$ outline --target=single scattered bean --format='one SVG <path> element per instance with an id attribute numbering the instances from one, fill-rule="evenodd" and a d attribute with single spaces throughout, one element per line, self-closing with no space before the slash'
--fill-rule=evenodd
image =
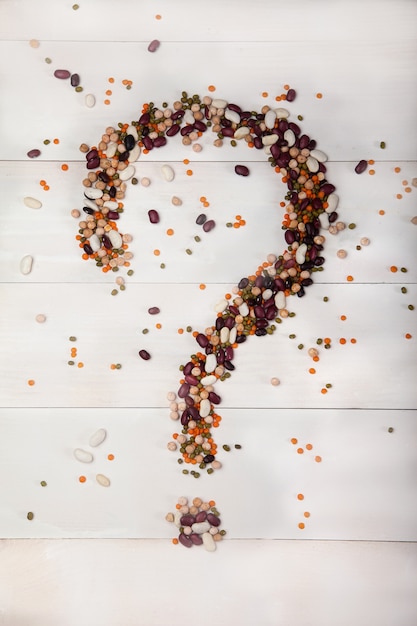
<path id="1" fill-rule="evenodd" d="M 152 209 L 148 211 L 148 214 L 150 222 L 153 224 L 159 223 L 160 219 L 159 214 L 156 210 Z"/>
<path id="2" fill-rule="evenodd" d="M 235 173 L 242 176 L 248 176 L 250 172 L 249 171 L 248 167 L 247 167 L 243 165 L 236 165 L 234 169 L 235 169 Z"/>
<path id="3" fill-rule="evenodd" d="M 150 353 L 146 350 L 142 349 L 139 352 L 139 356 L 144 360 L 149 360 L 151 357 Z"/>
<path id="4" fill-rule="evenodd" d="M 154 52 L 158 49 L 160 45 L 160 41 L 156 39 L 154 39 L 149 43 L 148 48 L 147 48 L 149 52 Z"/>
<path id="5" fill-rule="evenodd" d="M 57 69 L 56 71 L 55 69 L 54 76 L 57 78 L 62 79 L 66 79 L 70 78 L 71 74 L 68 70 L 62 69 Z"/>
<path id="6" fill-rule="evenodd" d="M 34 209 L 38 209 L 42 207 L 42 202 L 32 197 L 25 197 L 24 200 L 24 204 L 28 207 Z"/>
<path id="7" fill-rule="evenodd" d="M 93 447 L 96 447 L 103 443 L 106 438 L 107 434 L 106 429 L 102 428 L 96 431 L 96 432 L 92 434 L 89 440 L 89 445 Z"/>
<path id="8" fill-rule="evenodd" d="M 215 226 L 215 221 L 213 220 L 208 220 L 203 224 L 203 228 L 204 232 L 208 232 L 212 230 Z"/>
<path id="9" fill-rule="evenodd" d="M 97 474 L 96 476 L 96 480 L 101 486 L 106 487 L 110 486 L 110 482 L 109 478 L 102 474 Z"/>
<path id="10" fill-rule="evenodd" d="M 27 156 L 30 158 L 35 158 L 39 156 L 40 156 L 41 152 L 39 149 L 32 149 L 27 152 Z"/>
<path id="11" fill-rule="evenodd" d="M 77 447 L 74 451 L 74 455 L 77 460 L 84 463 L 91 463 L 94 459 L 93 455 L 88 451 L 78 448 Z"/>
<path id="12" fill-rule="evenodd" d="M 26 255 L 21 259 L 20 264 L 20 270 L 22 274 L 26 275 L 30 273 L 32 269 L 33 261 L 33 257 L 30 255 Z"/>
<path id="13" fill-rule="evenodd" d="M 355 167 L 355 172 L 358 174 L 360 174 L 366 171 L 368 164 L 366 160 L 360 160 L 356 166 Z"/>

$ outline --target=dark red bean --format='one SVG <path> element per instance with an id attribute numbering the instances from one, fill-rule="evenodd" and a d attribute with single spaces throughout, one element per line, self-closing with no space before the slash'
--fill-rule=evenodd
<path id="1" fill-rule="evenodd" d="M 208 463 L 210 463 L 215 460 L 215 456 L 211 454 L 210 454 L 203 457 L 203 462 L 207 464 Z"/>
<path id="2" fill-rule="evenodd" d="M 249 168 L 243 165 L 236 165 L 235 168 L 235 173 L 242 176 L 248 176 L 249 174 Z"/>
<path id="3" fill-rule="evenodd" d="M 216 355 L 217 363 L 221 365 L 222 364 L 224 363 L 225 359 L 225 353 L 223 349 L 221 348 L 217 351 Z"/>
<path id="4" fill-rule="evenodd" d="M 225 350 L 225 358 L 230 361 L 232 361 L 234 357 L 234 351 L 232 346 L 227 346 Z M 209 396 L 210 398 L 210 393 Z"/>
<path id="5" fill-rule="evenodd" d="M 227 360 L 224 361 L 224 366 L 227 370 L 231 371 L 235 370 L 235 367 L 231 361 Z"/>
<path id="6" fill-rule="evenodd" d="M 256 318 L 264 318 L 264 310 L 262 306 L 261 305 L 257 305 L 254 307 L 254 311 Z"/>
<path id="7" fill-rule="evenodd" d="M 144 147 L 148 150 L 152 150 L 153 148 L 153 143 L 152 139 L 147 136 L 144 136 L 142 142 L 143 140 Z"/>
<path id="8" fill-rule="evenodd" d="M 182 533 L 181 533 L 178 538 L 180 543 L 185 546 L 185 547 L 190 548 L 193 546 L 193 542 L 190 538 L 190 537 Z"/>
<path id="9" fill-rule="evenodd" d="M 158 49 L 160 45 L 160 41 L 156 39 L 153 39 L 149 44 L 147 50 L 150 52 L 154 52 Z"/>
<path id="10" fill-rule="evenodd" d="M 120 214 L 116 211 L 109 211 L 107 215 L 108 218 L 112 220 L 117 220 L 120 218 Z"/>
<path id="11" fill-rule="evenodd" d="M 88 244 L 84 244 L 83 249 L 85 253 L 89 255 L 93 254 L 93 251 L 90 245 Z"/>
<path id="12" fill-rule="evenodd" d="M 35 158 L 41 155 L 41 151 L 37 149 L 33 149 L 27 152 L 27 156 L 30 158 Z"/>
<path id="13" fill-rule="evenodd" d="M 321 185 L 320 190 L 326 196 L 330 195 L 332 193 L 336 190 L 335 186 L 329 183 L 324 183 L 326 184 Z"/>
<path id="14" fill-rule="evenodd" d="M 167 141 L 166 137 L 162 136 L 158 136 L 158 137 L 154 139 L 154 147 L 158 148 L 163 146 L 166 145 Z"/>
<path id="15" fill-rule="evenodd" d="M 87 169 L 94 169 L 100 166 L 100 157 L 97 156 L 97 157 L 91 159 L 87 161 L 87 166 L 86 164 Z"/>
<path id="16" fill-rule="evenodd" d="M 207 129 L 207 125 L 202 122 L 198 120 L 197 119 L 194 123 L 194 126 L 195 130 L 202 132 L 205 132 Z"/>
<path id="17" fill-rule="evenodd" d="M 287 229 L 285 232 L 284 237 L 287 244 L 290 245 L 295 242 L 295 235 L 294 231 Z"/>
<path id="18" fill-rule="evenodd" d="M 219 526 L 221 522 L 220 518 L 219 518 L 212 513 L 208 513 L 207 516 L 207 521 L 213 526 L 219 527 L 217 526 Z"/>
<path id="19" fill-rule="evenodd" d="M 151 315 L 159 314 L 160 312 L 160 311 L 159 307 L 152 307 L 148 308 L 148 313 Z"/>
<path id="20" fill-rule="evenodd" d="M 293 122 L 289 122 L 288 124 L 288 128 L 292 130 L 296 136 L 300 135 L 301 131 L 300 127 L 295 123 Z"/>
<path id="21" fill-rule="evenodd" d="M 200 512 L 196 514 L 195 519 L 197 523 L 200 523 L 206 521 L 207 517 L 207 512 L 205 511 L 200 511 Z"/>
<path id="22" fill-rule="evenodd" d="M 176 120 L 183 117 L 185 113 L 185 111 L 181 109 L 180 110 L 174 111 L 171 116 L 171 119 L 175 121 Z"/>
<path id="23" fill-rule="evenodd" d="M 144 360 L 149 360 L 151 357 L 150 353 L 146 350 L 142 349 L 139 352 L 139 356 Z"/>
<path id="24" fill-rule="evenodd" d="M 190 385 L 188 383 L 184 382 L 185 383 L 182 383 L 178 391 L 178 396 L 179 398 L 183 398 L 188 395 L 190 389 Z"/>
<path id="25" fill-rule="evenodd" d="M 190 539 L 194 545 L 201 545 L 203 544 L 203 540 L 201 536 L 195 533 L 191 533 L 191 535 L 189 535 Z"/>
<path id="26" fill-rule="evenodd" d="M 71 86 L 75 87 L 79 86 L 80 82 L 80 78 L 79 74 L 75 73 L 71 75 L 70 80 Z"/>
<path id="27" fill-rule="evenodd" d="M 148 113 L 143 113 L 139 119 L 139 124 L 142 125 L 146 126 L 145 125 L 149 124 L 150 120 L 150 114 Z"/>
<path id="28" fill-rule="evenodd" d="M 190 374 L 192 370 L 194 367 L 194 362 L 193 364 L 190 360 L 184 367 L 183 370 L 183 374 L 186 375 Z"/>
<path id="29" fill-rule="evenodd" d="M 71 74 L 68 70 L 60 69 L 58 69 L 54 71 L 54 76 L 57 78 L 62 79 L 66 79 L 70 78 Z"/>
<path id="30" fill-rule="evenodd" d="M 328 215 L 329 224 L 335 222 L 338 218 L 338 214 L 335 212 L 333 212 Z"/>
<path id="31" fill-rule="evenodd" d="M 225 137 L 234 137 L 234 133 L 235 133 L 234 129 L 230 127 L 223 127 L 220 132 Z"/>
<path id="32" fill-rule="evenodd" d="M 191 374 L 189 374 L 185 376 L 185 382 L 189 384 L 190 385 L 198 385 L 199 381 L 199 379 L 195 376 Z"/>
<path id="33" fill-rule="evenodd" d="M 185 136 L 191 134 L 194 130 L 194 129 L 193 125 L 187 125 L 183 127 L 182 127 L 180 132 L 182 136 Z"/>
<path id="34" fill-rule="evenodd" d="M 294 101 L 296 97 L 296 93 L 294 89 L 289 89 L 286 95 L 286 101 L 290 102 Z"/>
<path id="35" fill-rule="evenodd" d="M 112 248 L 113 247 L 111 242 L 107 235 L 102 235 L 101 239 L 103 244 L 106 249 L 111 250 Z"/>
<path id="36" fill-rule="evenodd" d="M 174 124 L 166 130 L 166 135 L 170 137 L 173 136 L 174 136 L 179 132 L 180 128 L 181 127 L 177 124 Z"/>
<path id="37" fill-rule="evenodd" d="M 180 518 L 180 522 L 181 526 L 191 526 L 196 520 L 195 516 L 190 514 L 185 514 Z"/>
<path id="38" fill-rule="evenodd" d="M 277 308 L 273 305 L 266 308 L 266 310 L 265 315 L 266 319 L 270 321 L 274 319 L 276 317 L 277 313 Z"/>
<path id="39" fill-rule="evenodd" d="M 368 164 L 366 160 L 360 160 L 356 166 L 355 168 L 355 172 L 358 174 L 360 174 L 366 171 Z"/>
<path id="40" fill-rule="evenodd" d="M 302 135 L 299 140 L 299 148 L 302 149 L 307 148 L 308 144 L 309 146 L 310 138 L 306 135 Z"/>
<path id="41" fill-rule="evenodd" d="M 196 219 L 196 224 L 201 225 L 202 225 L 206 222 L 207 218 L 207 216 L 206 215 L 202 213 Z"/>
<path id="42" fill-rule="evenodd" d="M 225 321 L 223 317 L 217 317 L 215 323 L 216 330 L 220 331 L 224 326 L 225 325 Z"/>
<path id="43" fill-rule="evenodd" d="M 161 220 L 157 211 L 152 209 L 148 211 L 148 216 L 151 223 L 154 224 L 158 223 Z"/>
<path id="44" fill-rule="evenodd" d="M 209 392 L 209 394 L 208 398 L 212 404 L 220 404 L 221 400 L 220 396 L 214 392 Z"/>
<path id="45" fill-rule="evenodd" d="M 208 345 L 209 341 L 209 340 L 204 334 L 200 333 L 196 336 L 196 340 L 199 345 L 204 348 Z"/>
<path id="46" fill-rule="evenodd" d="M 212 230 L 215 226 L 215 221 L 213 220 L 208 220 L 208 221 L 204 223 L 203 228 L 204 232 L 208 232 Z"/>

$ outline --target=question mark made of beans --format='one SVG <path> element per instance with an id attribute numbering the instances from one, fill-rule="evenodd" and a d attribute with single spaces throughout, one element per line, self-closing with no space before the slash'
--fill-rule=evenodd
<path id="1" fill-rule="evenodd" d="M 265 114 L 242 110 L 239 106 L 217 98 L 193 96 L 174 103 L 173 108 L 158 109 L 153 103 L 144 104 L 138 121 L 105 130 L 107 137 L 85 154 L 90 175 L 84 182 L 84 212 L 90 216 L 90 223 L 77 237 L 85 259 L 91 259 L 105 272 L 128 265 L 132 254 L 128 252 L 129 235 L 122 235 L 117 229 L 128 180 L 134 179 L 136 162 L 142 149 L 148 151 L 165 146 L 168 138 L 177 135 L 183 136 L 183 143 L 192 143 L 210 128 L 216 133 L 215 145 L 220 145 L 223 138 L 246 142 L 249 147 L 264 150 L 271 165 L 287 186 L 285 213 L 282 224 L 287 247 L 281 255 L 269 254 L 266 261 L 253 274 L 242 278 L 233 290 L 234 298 L 222 298 L 216 308 L 217 316 L 212 326 L 204 332 L 194 333 L 197 350 L 181 368 L 182 376 L 177 393 L 170 392 L 171 417 L 180 421 L 180 431 L 168 444 L 169 450 L 176 450 L 179 443 L 182 456 L 178 463 L 190 463 L 211 474 L 222 465 L 216 458 L 217 448 L 211 433 L 212 427 L 218 426 L 221 418 L 216 411 L 221 399 L 216 390 L 218 380 L 225 380 L 235 368 L 233 362 L 236 349 L 252 335 L 261 336 L 275 332 L 274 321 L 288 317 L 287 299 L 290 295 L 305 296 L 305 288 L 313 284 L 312 269 L 321 267 L 325 260 L 322 254 L 324 238 L 319 231 L 329 230 L 335 235 L 338 229 L 336 208 L 339 200 L 334 186 L 326 180 L 326 155 L 316 148 L 316 141 L 304 134 L 296 123 L 289 121 L 290 112 L 283 108 L 264 108 Z M 245 165 L 235 165 L 235 173 L 246 177 L 250 173 Z M 162 171 L 167 181 L 172 180 L 175 172 L 165 164 Z M 150 221 L 158 221 L 158 215 L 149 216 Z M 148 352 L 139 355 L 145 359 L 151 358 Z M 214 222 L 204 230 L 214 228 Z M 296 96 L 292 89 L 291 100 Z"/>

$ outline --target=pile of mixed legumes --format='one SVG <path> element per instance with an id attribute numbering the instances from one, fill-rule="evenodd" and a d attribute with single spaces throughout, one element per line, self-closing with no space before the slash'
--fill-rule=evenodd
<path id="1" fill-rule="evenodd" d="M 212 500 L 207 502 L 196 496 L 190 504 L 187 497 L 180 497 L 176 505 L 176 509 L 175 513 L 169 512 L 166 516 L 167 521 L 173 523 L 179 530 L 178 538 L 173 539 L 174 544 L 180 544 L 189 548 L 195 545 L 203 545 L 207 551 L 212 552 L 216 550 L 216 542 L 221 541 L 226 534 L 226 531 L 220 529 L 221 521 L 219 512 L 216 507 L 216 503 Z"/>
<path id="2" fill-rule="evenodd" d="M 144 104 L 139 120 L 107 128 L 97 147 L 80 146 L 86 152 L 88 176 L 84 181 L 84 204 L 85 220 L 80 223 L 77 237 L 85 259 L 92 259 L 104 271 L 116 271 L 122 266 L 128 266 L 132 255 L 127 250 L 131 235 L 121 235 L 118 229 L 118 221 L 124 209 L 123 203 L 128 183 L 135 184 L 135 163 L 141 154 L 164 146 L 170 137 L 181 135 L 183 144 L 200 151 L 199 138 L 210 129 L 215 134 L 214 145 L 220 147 L 226 139 L 234 145 L 243 141 L 251 148 L 264 151 L 271 166 L 288 188 L 284 201 L 280 203 L 284 211 L 282 226 L 287 247 L 281 255 L 270 254 L 253 275 L 242 278 L 235 289 L 218 303 L 216 322 L 202 333 L 194 333 L 198 349 L 181 368 L 182 376 L 177 394 L 171 391 L 168 395 L 172 419 L 180 421 L 182 428 L 167 445 L 170 450 L 180 449 L 179 463 L 191 464 L 210 473 L 221 467 L 211 429 L 219 425 L 221 418 L 215 410 L 221 399 L 217 391 L 217 383 L 231 376 L 236 348 L 252 335 L 263 336 L 273 333 L 278 322 L 292 314 L 287 310 L 287 298 L 291 295 L 304 296 L 306 288 L 312 284 L 314 272 L 322 270 L 325 259 L 322 254 L 325 239 L 321 230 L 334 234 L 345 228 L 336 211 L 339 199 L 332 184 L 326 180 L 326 155 L 316 147 L 316 141 L 301 132 L 299 125 L 289 120 L 290 112 L 284 108 L 262 107 L 261 112 L 244 110 L 239 106 L 218 98 L 190 96 L 183 92 L 182 97 L 170 107 L 164 102 L 160 108 L 151 103 Z M 169 165 L 162 165 L 162 173 L 168 182 L 176 175 Z M 250 174 L 247 166 L 236 164 L 235 173 L 245 177 Z M 184 469 L 183 473 L 199 477 L 199 471 Z M 159 222 L 155 211 L 148 216 L 152 223 Z M 150 359 L 150 353 L 140 354 L 142 358 Z M 290 102 L 297 95 L 291 90 Z"/>

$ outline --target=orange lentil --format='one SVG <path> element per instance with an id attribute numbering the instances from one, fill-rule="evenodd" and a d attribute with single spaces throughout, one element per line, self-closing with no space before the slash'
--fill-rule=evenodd
<path id="1" fill-rule="evenodd" d="M 116 369 L 116 365 L 115 364 L 111 364 L 110 367 L 110 369 L 115 370 Z"/>
<path id="2" fill-rule="evenodd" d="M 298 448 L 297 451 L 298 454 L 303 454 L 304 452 L 303 448 Z"/>
<path id="3" fill-rule="evenodd" d="M 390 270 L 392 273 L 396 273 L 398 270 L 397 266 L 392 265 L 390 268 Z"/>
<path id="4" fill-rule="evenodd" d="M 161 329 L 162 328 L 162 324 L 160 323 L 156 323 L 155 326 L 157 329 Z"/>
<path id="5" fill-rule="evenodd" d="M 106 90 L 105 94 L 109 96 L 113 95 L 112 94 L 112 90 L 108 89 L 109 90 Z"/>
<path id="6" fill-rule="evenodd" d="M 310 374 L 315 374 L 316 372 L 315 368 L 309 368 L 309 370 L 308 370 Z"/>
<path id="7" fill-rule="evenodd" d="M 60 140 L 58 138 L 54 138 L 53 141 L 54 144 L 56 145 L 60 143 Z"/>
<path id="8" fill-rule="evenodd" d="M 307 445 L 306 443 L 306 448 L 307 450 L 311 450 L 313 448 L 312 444 L 308 443 Z"/>
<path id="9" fill-rule="evenodd" d="M 316 97 L 317 99 L 321 99 L 323 96 L 323 94 L 319 92 L 317 94 L 316 92 Z"/>
<path id="10" fill-rule="evenodd" d="M 342 337 L 342 338 L 339 339 L 339 343 L 343 345 L 346 344 L 346 339 Z"/>
<path id="11" fill-rule="evenodd" d="M 160 251 L 159 249 L 155 249 L 153 252 L 153 253 L 155 256 L 159 256 L 160 255 Z"/>
<path id="12" fill-rule="evenodd" d="M 354 344 L 358 341 L 354 338 L 351 338 L 350 341 L 353 345 Z"/>
<path id="13" fill-rule="evenodd" d="M 384 215 L 385 213 L 385 211 L 383 210 L 379 210 L 379 215 Z"/>
<path id="14" fill-rule="evenodd" d="M 403 195 L 402 197 L 402 194 L 398 193 L 397 195 L 396 193 L 396 198 L 398 199 L 402 199 Z"/>
<path id="15" fill-rule="evenodd" d="M 47 185 L 43 185 L 45 186 L 43 187 L 44 191 L 47 191 L 51 188 Z"/>
<path id="16" fill-rule="evenodd" d="M 111 103 L 109 99 L 105 99 L 104 102 L 105 105 L 110 105 L 110 103 Z"/>
<path id="17" fill-rule="evenodd" d="M 173 538 L 172 540 L 172 544 L 177 545 L 178 545 L 179 541 L 177 538 Z"/>
<path id="18" fill-rule="evenodd" d="M 321 456 L 317 456 L 319 455 L 315 456 L 315 461 L 319 463 L 323 460 L 322 459 Z"/>
<path id="19" fill-rule="evenodd" d="M 82 475 L 78 477 L 80 478 L 78 479 L 80 483 L 85 483 L 87 479 L 86 478 L 86 477 Z"/>
<path id="20" fill-rule="evenodd" d="M 35 385 L 35 381 L 33 379 L 29 379 L 27 382 L 29 386 L 31 386 Z"/>
<path id="21" fill-rule="evenodd" d="M 177 332 L 179 333 L 177 334 L 182 334 L 184 333 L 184 329 L 182 328 L 178 328 Z"/>
<path id="22" fill-rule="evenodd" d="M 346 315 L 341 315 L 340 318 L 343 322 L 344 321 L 346 320 Z"/>
<path id="23" fill-rule="evenodd" d="M 300 529 L 304 529 L 305 528 L 305 524 L 302 522 L 301 521 L 298 525 L 299 530 Z"/>
<path id="24" fill-rule="evenodd" d="M 397 167 L 394 168 L 394 170 L 397 174 L 398 173 L 401 171 L 401 168 L 397 166 Z"/>
<path id="25" fill-rule="evenodd" d="M 217 89 L 216 88 L 214 85 L 209 85 L 208 87 L 208 91 L 213 92 Z"/>
<path id="26" fill-rule="evenodd" d="M 286 84 L 282 87 L 287 91 L 290 89 L 290 85 L 289 84 Z"/>
<path id="27" fill-rule="evenodd" d="M 412 191 L 411 187 L 405 187 L 404 191 L 407 193 L 410 193 Z"/>
<path id="28" fill-rule="evenodd" d="M 370 159 L 369 161 L 368 159 L 368 164 L 371 165 L 372 165 L 376 162 L 372 159 Z"/>
<path id="29" fill-rule="evenodd" d="M 112 77 L 109 77 L 108 80 L 109 83 L 114 83 L 115 81 L 116 80 Z"/>
<path id="30" fill-rule="evenodd" d="M 301 501 L 304 500 L 304 495 L 302 493 L 298 493 L 297 495 L 297 499 Z"/>
<path id="31" fill-rule="evenodd" d="M 368 175 L 373 175 L 375 174 L 375 170 L 374 169 L 370 169 L 368 173 L 370 174 Z"/>
<path id="32" fill-rule="evenodd" d="M 110 461 L 114 460 L 115 456 L 114 458 L 114 455 L 110 453 L 109 455 L 108 453 L 107 459 Z"/>
<path id="33" fill-rule="evenodd" d="M 156 14 L 155 17 L 155 19 L 159 20 L 163 18 L 162 17 L 160 14 Z"/>
<path id="34" fill-rule="evenodd" d="M 217 503 L 213 500 L 210 500 L 209 503 L 210 507 L 214 507 L 216 504 Z"/>
<path id="35" fill-rule="evenodd" d="M 403 180 L 402 183 L 403 186 L 408 185 L 408 181 L 407 180 Z"/>
<path id="36" fill-rule="evenodd" d="M 61 165 L 61 169 L 64 171 L 68 171 L 69 167 L 68 169 L 68 164 L 65 164 L 65 163 Z"/>
<path id="37" fill-rule="evenodd" d="M 323 388 L 322 387 L 321 392 L 323 395 L 327 394 L 328 390 L 326 388 Z"/>
<path id="38" fill-rule="evenodd" d="M 325 345 L 326 343 L 327 345 L 331 343 L 331 339 L 327 337 L 323 340 Z"/>
<path id="39" fill-rule="evenodd" d="M 42 180 L 39 181 L 39 183 L 41 186 L 45 186 L 46 185 L 46 181 L 42 179 Z"/>
<path id="40" fill-rule="evenodd" d="M 168 236 L 172 236 L 174 234 L 174 230 L 172 228 L 168 228 L 170 229 L 167 229 L 166 233 Z"/>
<path id="41" fill-rule="evenodd" d="M 303 514 L 305 518 L 309 518 L 310 516 L 310 512 L 306 511 L 303 513 Z"/>
<path id="42" fill-rule="evenodd" d="M 406 339 L 411 339 L 412 337 L 413 336 L 409 333 L 406 333 L 405 336 Z"/>
<path id="43" fill-rule="evenodd" d="M 296 444 L 298 443 L 298 440 L 295 438 L 291 438 L 291 443 L 295 445 Z"/>
<path id="44" fill-rule="evenodd" d="M 269 92 L 262 92 L 262 94 L 261 94 L 263 98 L 267 98 L 269 94 L 267 93 Z"/>
<path id="45" fill-rule="evenodd" d="M 82 368 L 84 367 L 84 363 L 82 362 L 80 362 L 77 364 L 78 368 Z"/>
<path id="46" fill-rule="evenodd" d="M 349 275 L 346 277 L 346 279 L 348 282 L 352 282 L 354 280 L 353 276 Z"/>
<path id="47" fill-rule="evenodd" d="M 202 290 L 206 289 L 206 285 L 202 283 L 202 284 L 199 285 L 200 290 Z"/>
<path id="48" fill-rule="evenodd" d="M 193 170 L 189 169 L 187 169 L 186 172 L 187 176 L 192 176 L 193 174 Z"/>

